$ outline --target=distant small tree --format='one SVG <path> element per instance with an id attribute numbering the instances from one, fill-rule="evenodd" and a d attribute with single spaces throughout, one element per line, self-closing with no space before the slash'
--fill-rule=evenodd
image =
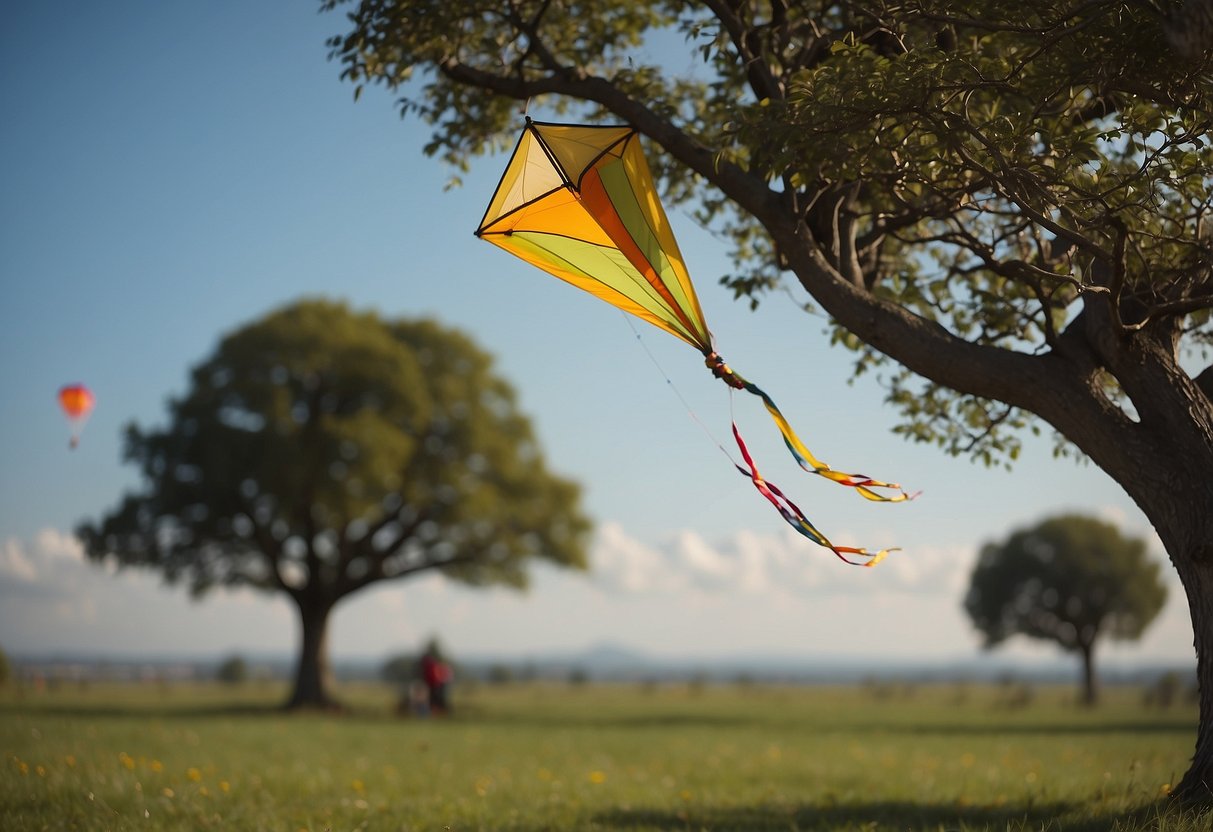
<path id="1" fill-rule="evenodd" d="M 417 666 L 417 657 L 410 654 L 398 654 L 387 659 L 381 667 L 379 675 L 382 681 L 390 684 L 399 685 L 410 681 L 416 676 Z"/>
<path id="2" fill-rule="evenodd" d="M 974 625 L 984 635 L 986 648 L 993 648 L 1015 635 L 1055 642 L 1068 652 L 1078 653 L 1082 663 L 1082 702 L 1094 705 L 1099 695 L 1093 659 L 1097 642 L 1102 638 L 1137 640 L 1163 607 L 1167 590 L 1160 577 L 1160 565 L 1148 558 L 1145 540 L 1122 536 L 1114 525 L 1089 517 L 1067 515 L 1048 519 L 1034 527 L 1015 531 L 1004 543 L 984 545 L 972 575 L 964 606 Z"/>
<path id="3" fill-rule="evenodd" d="M 249 677 L 249 671 L 246 661 L 240 656 L 234 655 L 224 660 L 219 666 L 216 672 L 216 679 L 224 684 L 233 685 L 241 684 L 247 681 Z"/>
<path id="4" fill-rule="evenodd" d="M 0 650 L 0 686 L 6 685 L 11 677 L 11 666 L 7 655 L 1 647 Z"/>
<path id="5" fill-rule="evenodd" d="M 1182 681 L 1179 673 L 1175 671 L 1169 671 L 1162 674 L 1147 687 L 1145 694 L 1145 703 L 1147 707 L 1156 707 L 1162 709 L 1167 709 L 1173 706 L 1177 700 L 1182 688 Z"/>
<path id="6" fill-rule="evenodd" d="M 1015 710 L 1028 707 L 1035 697 L 1035 693 L 1031 685 L 1026 681 L 1020 680 L 1012 673 L 1008 673 L 1001 676 L 998 681 L 999 688 L 996 703 L 999 707 Z"/>
<path id="7" fill-rule="evenodd" d="M 509 665 L 503 664 L 494 664 L 488 669 L 487 679 L 489 683 L 496 685 L 503 685 L 513 683 L 516 679 L 516 675 L 513 669 Z"/>

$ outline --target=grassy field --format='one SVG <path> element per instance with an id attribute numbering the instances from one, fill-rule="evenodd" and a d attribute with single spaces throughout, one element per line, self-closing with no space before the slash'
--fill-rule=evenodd
<path id="1" fill-rule="evenodd" d="M 393 717 L 391 691 L 371 686 L 342 688 L 351 710 L 346 715 L 285 715 L 272 708 L 285 692 L 275 687 L 95 686 L 37 693 L 0 692 L 0 830 L 21 830 L 610 830 L 1108 830 L 1155 829 L 1161 832 L 1208 832 L 1213 814 L 1180 813 L 1165 801 L 1166 790 L 1185 769 L 1194 743 L 1195 708 L 1145 709 L 1138 690 L 1110 690 L 1107 703 L 1093 712 L 1075 708 L 1070 689 L 1040 689 L 1028 706 L 1007 707 L 993 688 L 922 687 L 882 693 L 856 688 L 522 685 L 457 691 L 455 717 L 443 721 Z"/>

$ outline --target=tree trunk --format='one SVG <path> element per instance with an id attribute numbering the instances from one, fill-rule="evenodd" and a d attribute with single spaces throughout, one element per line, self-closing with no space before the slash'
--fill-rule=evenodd
<path id="1" fill-rule="evenodd" d="M 1079 650 L 1082 666 L 1082 686 L 1081 703 L 1086 707 L 1094 707 L 1098 700 L 1098 681 L 1095 670 L 1094 659 L 1094 643 L 1090 644 L 1080 644 Z"/>
<path id="2" fill-rule="evenodd" d="M 285 707 L 289 709 L 308 708 L 331 709 L 338 707 L 338 702 L 328 694 L 330 678 L 327 653 L 327 627 L 332 606 L 305 599 L 297 599 L 301 624 L 301 640 L 299 656 L 296 668 L 294 690 Z"/>
<path id="3" fill-rule="evenodd" d="M 1199 448 L 1177 441 L 1176 448 L 1185 452 L 1183 457 L 1170 456 L 1160 461 L 1158 474 L 1120 480 L 1153 524 L 1181 581 L 1190 610 L 1197 664 L 1197 679 L 1199 690 L 1199 718 L 1195 750 L 1190 767 L 1172 793 L 1175 798 L 1190 803 L 1213 804 L 1213 475 L 1213 435 L 1213 430 Z"/>
<path id="4" fill-rule="evenodd" d="M 1181 559 L 1171 556 L 1181 577 L 1191 612 L 1197 660 L 1197 675 L 1199 690 L 1199 725 L 1194 755 L 1190 767 L 1172 794 L 1176 799 L 1186 802 L 1209 804 L 1213 801 L 1213 538 L 1207 538 L 1200 545 L 1193 548 L 1190 555 Z"/>

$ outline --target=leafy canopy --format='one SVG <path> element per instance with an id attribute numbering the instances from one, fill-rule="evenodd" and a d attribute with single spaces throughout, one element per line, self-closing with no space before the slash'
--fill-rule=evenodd
<path id="1" fill-rule="evenodd" d="M 161 429 L 128 428 L 126 456 L 139 467 L 144 485 L 98 524 L 84 524 L 79 532 L 92 558 L 161 570 L 170 581 L 186 580 L 196 594 L 216 585 L 247 585 L 329 604 L 371 583 L 435 568 L 466 583 L 526 585 L 525 562 L 534 557 L 582 569 L 589 523 L 578 510 L 579 488 L 548 471 L 528 420 L 517 409 L 512 388 L 493 372 L 492 359 L 463 334 L 428 320 L 387 320 L 321 299 L 289 305 L 224 337 L 213 355 L 193 370 L 190 391 L 169 403 L 170 423 Z"/>
<path id="2" fill-rule="evenodd" d="M 1033 356 L 1068 350 L 1066 335 L 1093 297 L 1104 301 L 1096 324 L 1113 337 L 1161 327 L 1185 357 L 1208 356 L 1213 288 L 1213 131 L 1210 53 L 1185 59 L 1166 39 L 1182 4 L 1168 0 L 914 0 L 684 3 L 629 0 L 458 0 L 325 0 L 323 9 L 348 8 L 349 32 L 329 42 L 346 78 L 358 85 L 380 82 L 401 93 L 401 109 L 435 126 L 427 151 L 463 169 L 471 156 L 502 148 L 516 133 L 521 102 L 590 120 L 630 120 L 671 153 L 657 161 L 670 201 L 690 203 L 700 220 L 733 243 L 734 269 L 722 281 L 753 302 L 782 285 L 781 270 L 791 267 L 819 301 L 836 289 L 818 292 L 805 275 L 815 269 L 778 240 L 778 228 L 812 241 L 832 275 L 973 345 Z M 857 352 L 856 372 L 877 367 L 904 419 L 901 433 L 989 463 L 1018 454 L 1017 434 L 1041 409 L 974 371 L 944 373 L 916 355 L 885 356 L 899 349 L 874 326 L 858 326 L 880 310 L 839 321 L 835 297 L 827 325 L 836 341 Z M 1096 384 L 1125 410 L 1127 383 L 1114 367 L 1096 366 Z"/>
<path id="3" fill-rule="evenodd" d="M 1163 608 L 1167 592 L 1160 576 L 1160 564 L 1148 557 L 1144 540 L 1122 536 L 1114 525 L 1090 517 L 1066 515 L 1048 519 L 1036 526 L 1014 532 L 1005 542 L 984 545 L 972 575 L 964 606 L 973 623 L 985 638 L 987 647 L 993 647 L 1016 635 L 1055 642 L 1069 652 L 1091 647 L 1101 637 L 1123 640 L 1137 639 Z"/>

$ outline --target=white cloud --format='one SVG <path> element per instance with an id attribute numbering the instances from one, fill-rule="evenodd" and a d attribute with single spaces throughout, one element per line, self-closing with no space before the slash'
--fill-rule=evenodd
<path id="1" fill-rule="evenodd" d="M 11 537 L 0 542 L 0 627 L 6 649 L 20 651 L 74 651 L 101 650 L 112 653 L 151 651 L 169 653 L 244 644 L 256 650 L 288 643 L 293 635 L 289 608 L 280 600 L 273 604 L 265 596 L 246 590 L 220 592 L 202 604 L 191 603 L 184 587 L 166 587 L 158 574 L 140 570 L 105 568 L 88 560 L 79 542 L 70 533 L 47 527 L 27 541 Z"/>
<path id="2" fill-rule="evenodd" d="M 78 563 L 85 563 L 84 547 L 74 535 L 52 528 L 45 528 L 38 533 L 35 538 L 35 548 L 40 558 L 44 560 L 49 564 L 66 561 Z"/>
<path id="3" fill-rule="evenodd" d="M 664 552 L 630 537 L 618 523 L 608 522 L 601 525 L 591 556 L 591 577 L 599 585 L 610 590 L 631 593 L 663 592 L 679 589 L 682 585 L 671 567 Z"/>
<path id="4" fill-rule="evenodd" d="M 33 563 L 27 555 L 20 541 L 13 537 L 4 541 L 0 548 L 0 582 L 14 581 L 22 583 L 33 583 L 37 578 L 37 571 Z"/>
<path id="5" fill-rule="evenodd" d="M 690 591 L 776 597 L 807 594 L 818 595 L 876 591 L 885 593 L 944 594 L 954 595 L 962 590 L 975 555 L 972 547 L 916 549 L 913 553 L 895 552 L 872 569 L 860 569 L 841 563 L 833 554 L 790 531 L 770 535 L 744 530 L 712 543 L 694 531 L 684 530 L 652 546 L 629 536 L 618 523 L 602 524 L 591 556 L 593 580 L 606 591 L 629 594 L 663 594 Z"/>
<path id="6" fill-rule="evenodd" d="M 38 586 L 44 591 L 51 587 L 50 576 L 65 568 L 71 573 L 73 566 L 84 563 L 83 547 L 71 534 L 47 527 L 36 535 L 32 546 L 27 546 L 21 539 L 9 538 L 0 543 L 0 584 L 23 584 L 28 589 Z"/>
<path id="7" fill-rule="evenodd" d="M 653 542 L 639 539 L 615 521 L 601 524 L 592 548 L 589 575 L 541 565 L 529 593 L 467 587 L 436 574 L 378 586 L 339 605 L 330 630 L 334 656 L 383 654 L 412 649 L 434 634 L 453 650 L 471 653 L 570 650 L 605 641 L 667 655 L 710 657 L 730 653 L 843 654 L 860 659 L 892 656 L 932 658 L 972 655 L 978 642 L 960 606 L 976 552 L 976 544 L 913 545 L 871 569 L 849 567 L 788 529 L 772 533 L 743 530 L 714 540 L 687 529 Z M 298 635 L 297 614 L 288 600 L 247 590 L 218 591 L 193 604 L 183 587 L 164 587 L 158 574 L 131 569 L 112 574 L 88 561 L 71 535 L 47 528 L 28 540 L 0 539 L 0 628 L 5 650 L 166 654 L 216 654 L 226 651 L 293 651 Z M 1191 655 L 1191 629 L 1182 592 L 1177 585 L 1165 611 L 1141 642 L 1107 645 L 1108 657 L 1184 658 Z M 999 654 L 1051 654 L 1044 646 L 1018 639 Z M 864 533 L 865 541 L 881 541 L 881 529 Z"/>

